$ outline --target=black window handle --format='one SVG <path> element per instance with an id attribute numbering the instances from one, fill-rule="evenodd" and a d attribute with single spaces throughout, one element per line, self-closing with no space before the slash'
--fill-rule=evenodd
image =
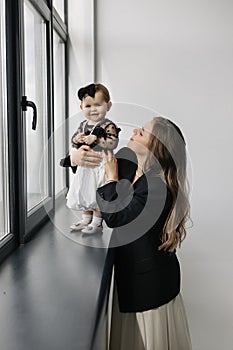
<path id="1" fill-rule="evenodd" d="M 35 130 L 36 130 L 37 120 L 37 108 L 34 102 L 30 101 L 27 100 L 27 96 L 22 96 L 22 104 L 21 102 L 22 109 L 23 111 L 27 111 L 27 107 L 29 107 L 33 108 L 33 112 L 32 129 Z"/>

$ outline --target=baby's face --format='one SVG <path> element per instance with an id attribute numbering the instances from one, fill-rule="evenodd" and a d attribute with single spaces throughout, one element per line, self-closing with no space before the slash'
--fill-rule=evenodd
<path id="1" fill-rule="evenodd" d="M 110 110 L 111 106 L 111 102 L 105 102 L 103 95 L 101 91 L 97 91 L 99 92 L 96 92 L 94 98 L 88 95 L 86 95 L 83 99 L 80 107 L 81 107 L 87 120 L 91 121 L 94 123 L 96 123 L 100 121 L 105 118 L 106 113 Z"/>

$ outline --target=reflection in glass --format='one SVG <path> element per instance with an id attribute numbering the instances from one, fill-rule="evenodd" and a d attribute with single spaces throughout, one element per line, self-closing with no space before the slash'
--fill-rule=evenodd
<path id="1" fill-rule="evenodd" d="M 53 3 L 53 5 L 56 10 L 63 21 L 64 21 L 64 0 L 54 0 Z"/>
<path id="2" fill-rule="evenodd" d="M 33 113 L 31 108 L 28 108 L 26 115 L 26 145 L 27 167 L 27 209 L 28 211 L 38 204 L 48 196 L 48 156 L 43 153 L 46 148 L 48 137 L 48 130 L 47 126 L 48 122 L 47 99 L 47 75 L 46 28 L 46 24 L 43 19 L 27 0 L 24 3 L 24 18 L 25 48 L 25 94 L 28 100 L 32 101 L 36 104 L 38 117 L 36 131 L 32 130 L 32 119 Z"/>
<path id="3" fill-rule="evenodd" d="M 65 47 L 64 43 L 60 38 L 54 30 L 54 57 L 54 120 L 54 125 L 55 159 L 55 195 L 65 188 L 65 173 L 64 169 L 59 165 L 60 159 L 64 157 L 65 153 Z"/>
<path id="4" fill-rule="evenodd" d="M 5 12 L 4 3 L 3 0 L 0 4 L 0 47 L 1 45 L 0 54 L 0 117 L 0 180 L 0 241 L 8 234 L 9 230 L 9 216 L 8 193 L 8 170 L 7 161 L 8 157 L 7 152 L 7 109 L 6 102 L 7 104 L 6 89 L 6 62 L 5 39 Z"/>

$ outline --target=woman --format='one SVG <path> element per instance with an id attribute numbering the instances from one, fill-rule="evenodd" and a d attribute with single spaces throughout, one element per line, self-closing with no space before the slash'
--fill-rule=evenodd
<path id="1" fill-rule="evenodd" d="M 111 241 L 114 252 L 114 278 L 115 282 L 112 320 L 110 338 L 110 350 L 124 350 L 128 349 L 141 350 L 191 350 L 191 344 L 187 321 L 180 291 L 180 269 L 178 260 L 176 256 L 176 249 L 186 236 L 185 224 L 189 213 L 189 205 L 186 190 L 186 161 L 185 142 L 181 131 L 173 122 L 158 116 L 141 128 L 135 130 L 128 144 L 129 164 L 133 160 L 133 153 L 137 155 L 136 170 L 130 167 L 131 174 L 126 182 L 122 180 L 124 172 L 122 168 L 122 162 L 113 158 L 111 154 L 105 155 L 105 168 L 107 180 L 105 185 L 98 189 L 98 204 L 107 225 L 114 228 Z M 82 160 L 91 167 L 90 162 L 98 161 L 93 155 L 86 151 L 82 156 Z M 128 180 L 133 180 L 131 185 Z"/>

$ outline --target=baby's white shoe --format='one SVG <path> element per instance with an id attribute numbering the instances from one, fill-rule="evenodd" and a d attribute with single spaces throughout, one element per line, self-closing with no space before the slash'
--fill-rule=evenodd
<path id="1" fill-rule="evenodd" d="M 94 223 L 91 223 L 81 230 L 82 233 L 93 234 L 98 232 L 102 230 L 103 229 L 102 225 L 97 225 L 99 226 L 92 224 Z"/>
<path id="2" fill-rule="evenodd" d="M 70 226 L 70 230 L 73 231 L 81 231 L 83 228 L 87 227 L 88 223 L 89 222 L 82 221 L 78 221 L 80 222 L 74 223 Z"/>

